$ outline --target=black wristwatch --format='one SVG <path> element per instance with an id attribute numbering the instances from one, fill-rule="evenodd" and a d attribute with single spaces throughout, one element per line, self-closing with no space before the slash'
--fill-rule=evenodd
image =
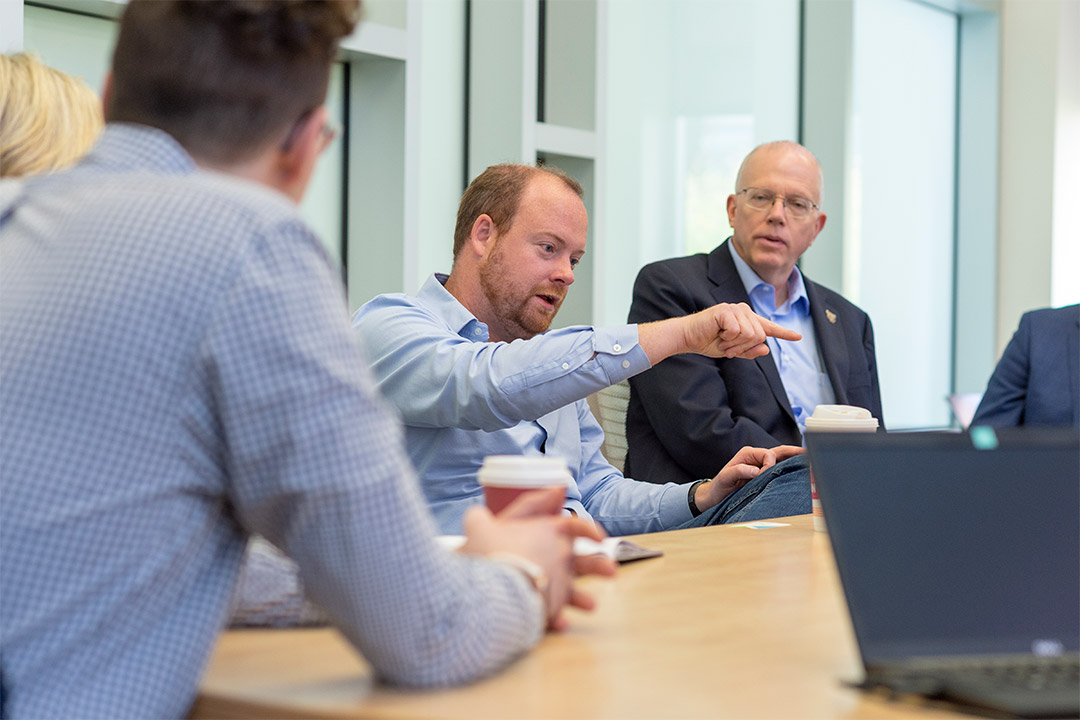
<path id="1" fill-rule="evenodd" d="M 698 507 L 695 500 L 696 492 L 699 486 L 709 481 L 704 479 L 696 481 L 690 485 L 688 495 L 688 505 L 693 517 L 698 517 L 702 512 Z"/>

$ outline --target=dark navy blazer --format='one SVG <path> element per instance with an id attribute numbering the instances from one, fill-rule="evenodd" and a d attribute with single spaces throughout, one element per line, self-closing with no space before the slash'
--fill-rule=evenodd
<path id="1" fill-rule="evenodd" d="M 1025 313 L 994 371 L 971 424 L 995 426 L 1039 425 L 1080 426 L 1080 304 L 1054 309 L 1042 309 Z"/>
<path id="2" fill-rule="evenodd" d="M 692 354 L 672 356 L 632 379 L 627 421 L 628 454 L 625 474 L 636 479 L 662 483 L 711 478 L 745 445 L 769 447 L 781 444 L 802 445 L 802 438 L 772 355 L 752 359 L 714 359 Z M 837 403 L 867 408 L 879 421 L 882 417 L 872 326 L 867 314 L 835 292 L 804 278 L 813 324 L 824 365 L 835 392 Z M 751 304 L 728 248 L 729 239 L 710 253 L 665 260 L 646 266 L 638 273 L 628 322 L 640 323 L 689 314 L 721 302 Z"/>

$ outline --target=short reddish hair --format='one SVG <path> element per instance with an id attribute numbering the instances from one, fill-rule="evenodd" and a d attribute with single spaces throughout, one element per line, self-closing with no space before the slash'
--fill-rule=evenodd
<path id="1" fill-rule="evenodd" d="M 580 197 L 585 194 L 580 183 L 559 169 L 551 166 L 533 166 L 507 163 L 490 166 L 471 182 L 460 200 L 454 235 L 453 256 L 455 261 L 469 236 L 473 225 L 480 215 L 487 213 L 500 233 L 506 233 L 511 226 L 523 193 L 529 182 L 540 174 L 546 174 L 558 178 Z"/>

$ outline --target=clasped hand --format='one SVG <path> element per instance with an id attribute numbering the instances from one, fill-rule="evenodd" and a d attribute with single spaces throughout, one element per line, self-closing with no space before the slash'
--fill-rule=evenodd
<path id="1" fill-rule="evenodd" d="M 729 495 L 763 472 L 779 462 L 791 457 L 805 452 L 805 448 L 789 445 L 782 445 L 771 448 L 743 447 L 719 472 L 712 480 L 699 486 L 696 491 L 695 504 L 703 511 L 716 505 Z"/>
<path id="2" fill-rule="evenodd" d="M 548 580 L 544 600 L 549 630 L 562 630 L 569 624 L 561 612 L 567 605 L 590 611 L 596 604 L 591 596 L 574 587 L 574 576 L 591 575 L 614 576 L 617 567 L 610 559 L 599 555 L 580 557 L 574 555 L 573 542 L 576 537 L 587 537 L 600 542 L 605 536 L 604 531 L 588 519 L 560 515 L 566 492 L 560 488 L 526 492 L 496 516 L 483 506 L 474 506 L 467 511 L 464 518 L 465 543 L 461 551 L 485 556 L 495 553 L 511 553 L 536 564 L 544 571 Z"/>

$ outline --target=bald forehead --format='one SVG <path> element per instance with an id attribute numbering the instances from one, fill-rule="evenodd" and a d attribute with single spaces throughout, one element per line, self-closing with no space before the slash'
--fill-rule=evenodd
<path id="1" fill-rule="evenodd" d="M 809 172 L 813 178 L 817 197 L 811 199 L 819 203 L 823 190 L 823 177 L 821 168 L 815 156 L 808 149 L 796 143 L 787 140 L 760 145 L 748 154 L 740 167 L 736 181 L 736 192 L 742 190 L 748 184 L 750 176 L 767 172 L 789 171 L 803 173 Z"/>
<path id="2" fill-rule="evenodd" d="M 583 209 L 584 204 L 582 199 L 573 188 L 556 175 L 535 169 L 525 187 L 518 204 L 518 211 L 526 202 L 534 202 L 551 203 L 556 199 L 565 200 L 572 196 Z"/>

